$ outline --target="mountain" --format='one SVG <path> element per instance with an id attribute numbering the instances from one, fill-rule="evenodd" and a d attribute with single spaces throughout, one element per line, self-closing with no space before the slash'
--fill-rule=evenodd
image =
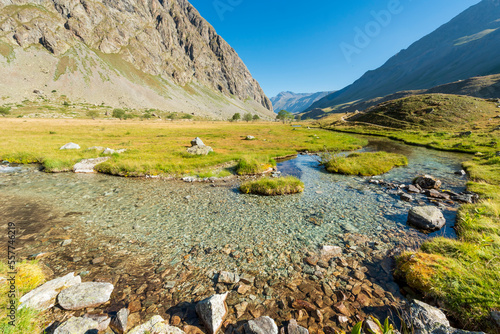
<path id="1" fill-rule="evenodd" d="M 279 112 L 281 110 L 286 110 L 292 113 L 297 113 L 301 112 L 305 110 L 315 102 L 319 100 L 332 92 L 303 93 L 295 93 L 288 91 L 286 92 L 282 92 L 277 95 L 271 99 L 272 104 L 275 112 Z"/>
<path id="2" fill-rule="evenodd" d="M 325 112 L 325 110 L 317 108 L 302 114 L 302 118 L 321 118 L 332 113 L 349 113 L 357 111 L 362 111 L 383 102 L 399 99 L 415 95 L 432 94 L 449 94 L 467 96 L 488 99 L 500 98 L 500 73 L 495 75 L 475 77 L 446 84 L 427 89 L 403 91 L 385 96 L 354 103 L 341 105 L 334 107 L 331 111 Z"/>
<path id="3" fill-rule="evenodd" d="M 353 84 L 314 103 L 308 110 L 330 108 L 344 104 L 385 96 L 399 91 L 410 90 L 426 89 L 443 84 L 473 77 L 500 73 L 500 0 L 484 0 L 465 11 L 447 23 L 391 58 L 380 68 L 366 73 Z"/>
<path id="4" fill-rule="evenodd" d="M 0 0 L 0 74 L 2 78 L 1 95 L 6 102 L 32 98 L 34 89 L 45 92 L 45 98 L 50 99 L 54 91 L 74 101 L 134 108 L 155 108 L 175 112 L 186 112 L 217 118 L 226 118 L 237 112 L 249 112 L 267 117 L 273 117 L 272 104 L 232 47 L 218 35 L 214 29 L 187 0 L 80 0 Z"/>

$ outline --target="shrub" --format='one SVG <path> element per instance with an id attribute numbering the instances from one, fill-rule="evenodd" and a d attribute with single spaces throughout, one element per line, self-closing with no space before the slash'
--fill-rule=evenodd
<path id="1" fill-rule="evenodd" d="M 323 162 L 328 172 L 350 175 L 370 176 L 383 174 L 389 171 L 394 167 L 405 166 L 409 163 L 406 157 L 402 155 L 393 153 L 382 152 L 368 153 L 355 153 L 351 154 L 346 157 L 330 156 L 323 158 Z"/>
<path id="2" fill-rule="evenodd" d="M 11 107 L 0 107 L 0 115 L 4 115 L 3 116 L 11 114 L 10 113 Z"/>
<path id="3" fill-rule="evenodd" d="M 93 120 L 97 117 L 98 117 L 99 114 L 98 111 L 94 110 L 90 110 L 87 112 L 87 116 L 93 119 Z"/>
<path id="4" fill-rule="evenodd" d="M 285 195 L 290 194 L 300 193 L 304 191 L 304 183 L 297 178 L 292 176 L 287 177 L 273 178 L 263 178 L 259 180 L 254 181 L 250 181 L 243 183 L 240 187 L 240 191 L 247 194 L 255 194 L 269 196 Z"/>
<path id="5" fill-rule="evenodd" d="M 125 111 L 123 109 L 117 108 L 115 109 L 114 109 L 112 113 L 112 117 L 117 118 L 119 118 L 121 120 L 125 118 Z"/>
<path id="6" fill-rule="evenodd" d="M 253 121 L 257 121 L 261 119 L 260 118 L 258 115 L 255 115 L 252 117 Z"/>
<path id="7" fill-rule="evenodd" d="M 252 175 L 259 174 L 264 172 L 270 168 L 276 165 L 276 163 L 274 160 L 267 157 L 251 156 L 245 156 L 240 159 L 236 168 L 236 173 L 239 175 Z"/>
<path id="8" fill-rule="evenodd" d="M 235 113 L 232 118 L 232 121 L 237 121 L 241 119 L 241 114 L 239 113 Z"/>
<path id="9" fill-rule="evenodd" d="M 245 113 L 244 117 L 242 118 L 247 122 L 253 121 L 252 120 L 253 118 L 251 114 L 249 113 Z"/>

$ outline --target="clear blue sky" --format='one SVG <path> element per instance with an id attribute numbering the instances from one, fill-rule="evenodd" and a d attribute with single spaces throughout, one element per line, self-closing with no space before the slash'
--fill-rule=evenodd
<path id="1" fill-rule="evenodd" d="M 379 67 L 395 54 L 431 32 L 471 6 L 480 2 L 479 0 L 372 0 L 342 1 L 328 0 L 314 1 L 290 0 L 190 0 L 204 18 L 208 20 L 222 37 L 233 47 L 243 60 L 252 74 L 259 82 L 267 95 L 271 97 L 282 91 L 311 92 L 341 89 L 356 80 L 367 71 Z M 368 23 L 370 30 L 369 43 L 365 40 L 358 44 L 357 53 L 351 53 L 349 63 L 341 47 L 348 45 L 355 47 L 356 27 L 364 31 Z M 389 23 L 386 15 L 377 27 L 372 12 L 388 11 L 392 10 Z"/>

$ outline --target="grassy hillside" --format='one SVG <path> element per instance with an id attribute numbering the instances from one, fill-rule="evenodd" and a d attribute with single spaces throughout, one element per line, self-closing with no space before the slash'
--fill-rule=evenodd
<path id="1" fill-rule="evenodd" d="M 446 95 L 424 95 L 409 97 L 384 103 L 370 109 L 366 112 L 349 118 L 339 115 L 321 121 L 322 126 L 335 130 L 384 136 L 410 143 L 441 149 L 476 153 L 464 166 L 469 176 L 468 189 L 479 194 L 482 200 L 478 203 L 462 206 L 456 223 L 457 239 L 435 238 L 423 244 L 419 251 L 403 253 L 397 260 L 397 274 L 404 279 L 413 288 L 429 298 L 438 300 L 453 318 L 465 328 L 493 333 L 497 332 L 490 317 L 490 310 L 500 308 L 500 278 L 498 269 L 500 265 L 500 162 L 499 152 L 500 124 L 498 103 L 469 97 Z"/>

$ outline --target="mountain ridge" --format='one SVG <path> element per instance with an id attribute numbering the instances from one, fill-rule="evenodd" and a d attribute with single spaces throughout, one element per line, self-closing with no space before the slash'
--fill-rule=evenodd
<path id="1" fill-rule="evenodd" d="M 40 89 L 56 90 L 72 99 L 96 103 L 104 102 L 111 105 L 126 107 L 163 107 L 173 111 L 185 111 L 192 108 L 195 113 L 223 118 L 242 111 L 273 117 L 272 104 L 236 52 L 199 13 L 187 0 L 127 0 L 116 2 L 105 0 L 74 1 L 70 0 L 3 0 L 0 4 L 0 56 L 0 73 L 4 77 L 17 72 L 1 94 L 15 100 L 27 98 L 25 91 Z M 119 94 L 111 88 L 110 82 L 116 85 L 123 93 Z M 91 96 L 86 91 L 99 95 Z M 73 87 L 67 87 L 69 81 Z"/>
<path id="2" fill-rule="evenodd" d="M 292 113 L 300 113 L 306 109 L 315 102 L 332 92 L 301 93 L 296 93 L 289 91 L 284 91 L 275 96 L 270 99 L 273 105 L 273 108 L 276 113 L 282 110 L 286 110 Z"/>
<path id="3" fill-rule="evenodd" d="M 351 102 L 385 96 L 398 91 L 421 89 L 425 89 L 451 82 L 476 76 L 481 76 L 500 73 L 500 0 L 483 0 L 460 14 L 450 21 L 389 59 L 385 64 L 378 68 L 367 72 L 352 84 L 339 91 L 329 95 L 313 104 L 307 111 L 319 108 L 324 109 Z"/>

